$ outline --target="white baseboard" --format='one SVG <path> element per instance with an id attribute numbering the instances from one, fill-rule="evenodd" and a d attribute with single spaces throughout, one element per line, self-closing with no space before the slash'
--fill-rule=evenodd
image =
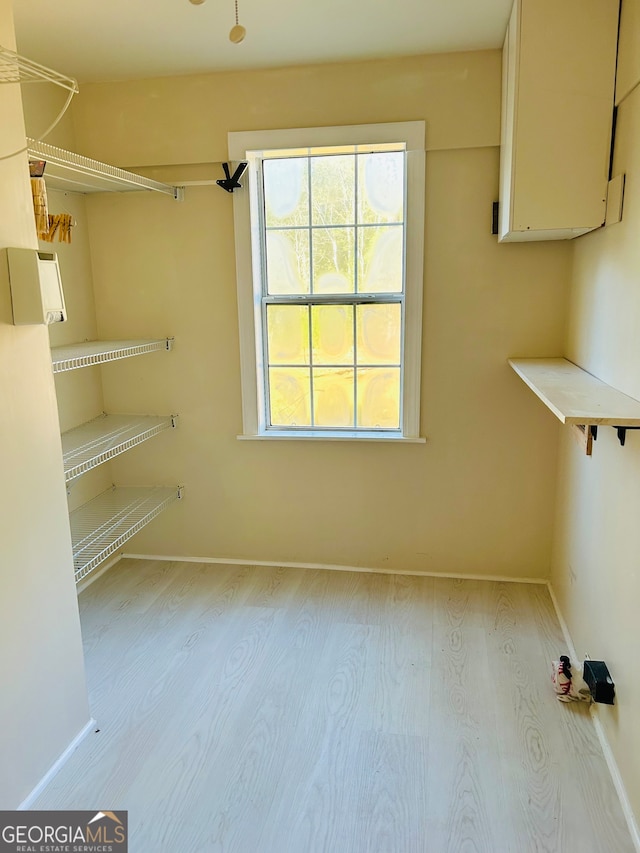
<path id="1" fill-rule="evenodd" d="M 330 564 L 255 560 L 248 558 L 194 557 L 124 553 L 121 558 L 132 559 L 183 562 L 275 567 L 353 572 L 388 574 L 484 581 L 526 583 L 547 585 L 547 579 L 541 578 L 516 577 L 493 575 L 482 575 L 451 573 L 444 573 L 398 569 Z"/>
<path id="2" fill-rule="evenodd" d="M 91 718 L 84 727 L 71 742 L 31 792 L 18 807 L 18 810 L 29 810 L 48 784 L 49 784 L 77 748 L 88 733 L 94 729 L 96 725 L 96 720 Z"/>
<path id="3" fill-rule="evenodd" d="M 599 717 L 597 705 L 591 704 L 591 717 L 607 763 L 631 836 L 637 852 L 640 853 L 640 830 L 619 769 L 602 723 Z"/>
<path id="4" fill-rule="evenodd" d="M 551 582 L 547 582 L 548 589 L 566 644 L 570 659 L 573 661 L 577 661 L 581 660 L 577 653 L 566 622 L 562 613 L 556 596 L 552 586 Z"/>
<path id="5" fill-rule="evenodd" d="M 618 766 L 598 712 L 598 704 L 592 703 L 590 707 L 592 721 L 606 761 L 633 842 L 637 852 L 640 853 L 640 830 Z M 566 622 L 560 608 L 552 586 L 549 581 L 548 586 L 551 599 L 565 639 L 570 658 L 575 661 L 582 660 L 577 654 Z"/>

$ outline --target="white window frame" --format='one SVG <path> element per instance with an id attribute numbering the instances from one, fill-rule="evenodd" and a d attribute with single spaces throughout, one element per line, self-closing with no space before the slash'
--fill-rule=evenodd
<path id="1" fill-rule="evenodd" d="M 238 438 L 250 439 L 403 441 L 422 442 L 420 435 L 420 392 L 425 194 L 425 121 L 395 123 L 237 132 L 228 133 L 229 159 L 234 162 L 247 161 L 249 165 L 244 177 L 244 187 L 233 194 L 241 369 L 243 432 Z M 292 430 L 267 428 L 263 381 L 262 314 L 261 308 L 262 294 L 260 239 L 259 193 L 255 160 L 262 151 L 353 145 L 381 144 L 406 143 L 405 294 L 404 298 L 402 421 L 399 431 L 302 429 Z"/>

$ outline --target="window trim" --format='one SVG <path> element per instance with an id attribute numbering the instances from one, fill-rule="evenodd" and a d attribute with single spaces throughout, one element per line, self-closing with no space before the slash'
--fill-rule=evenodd
<path id="1" fill-rule="evenodd" d="M 257 342 L 262 338 L 261 289 L 255 285 L 260 275 L 260 217 L 251 215 L 258 205 L 258 191 L 255 168 L 247 169 L 244 188 L 233 193 L 242 401 L 243 433 L 239 438 L 336 440 L 421 441 L 419 434 L 424 235 L 425 199 L 425 121 L 257 131 L 229 132 L 228 137 L 229 159 L 236 162 L 247 160 L 248 152 L 278 149 L 401 142 L 406 144 L 407 160 L 404 352 L 404 373 L 401 430 L 393 434 L 374 431 L 338 431 L 309 429 L 304 431 L 266 430 L 261 423 L 260 413 L 265 411 L 264 389 L 261 379 L 262 367 Z"/>

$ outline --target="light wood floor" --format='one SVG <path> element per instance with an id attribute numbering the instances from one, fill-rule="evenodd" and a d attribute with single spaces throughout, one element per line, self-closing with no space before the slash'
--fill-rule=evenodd
<path id="1" fill-rule="evenodd" d="M 557 702 L 550 688 L 550 661 L 565 649 L 546 589 L 542 586 L 353 573 L 124 560 L 89 587 L 80 597 L 92 709 L 100 730 L 87 738 L 32 808 L 44 809 L 129 809 L 130 853 L 529 853 L 633 853 L 633 846 L 586 709 Z"/>

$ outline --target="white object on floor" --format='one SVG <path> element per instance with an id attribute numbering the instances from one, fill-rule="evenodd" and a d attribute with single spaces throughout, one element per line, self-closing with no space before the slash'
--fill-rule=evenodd
<path id="1" fill-rule="evenodd" d="M 582 701 L 591 702 L 590 691 L 583 678 L 581 665 L 571 662 L 569 658 L 563 655 L 560 659 L 552 661 L 552 681 L 558 700 L 563 702 Z"/>

